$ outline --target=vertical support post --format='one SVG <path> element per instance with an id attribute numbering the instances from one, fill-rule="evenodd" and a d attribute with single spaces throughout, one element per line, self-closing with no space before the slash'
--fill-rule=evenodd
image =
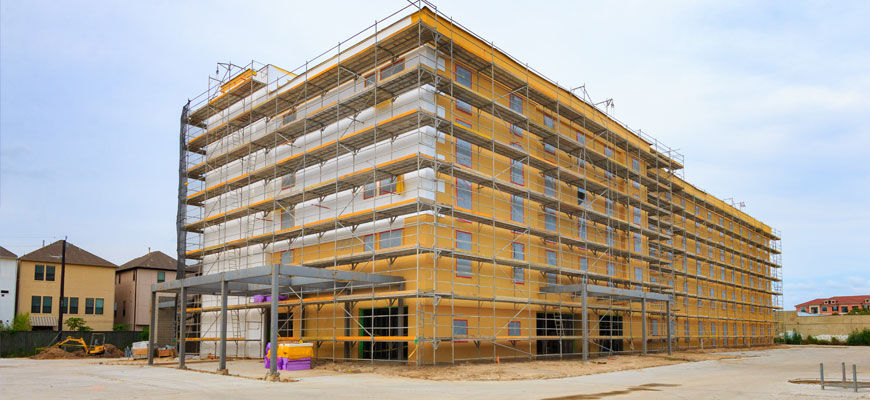
<path id="1" fill-rule="evenodd" d="M 853 384 L 854 392 L 858 393 L 858 385 L 856 368 L 856 364 L 853 364 L 852 366 Z"/>
<path id="2" fill-rule="evenodd" d="M 588 361 L 589 355 L 589 340 L 588 317 L 588 301 L 587 284 L 587 280 L 584 276 L 582 283 L 583 283 L 581 295 L 582 301 L 582 323 L 581 321 L 583 338 L 582 347 L 582 357 L 583 361 Z"/>
<path id="3" fill-rule="evenodd" d="M 845 362 L 843 362 L 841 363 L 842 367 L 842 382 L 844 383 L 848 382 L 846 380 L 846 367 Z"/>
<path id="4" fill-rule="evenodd" d="M 645 296 L 642 300 L 642 306 L 641 310 L 642 316 L 642 354 L 647 355 L 647 324 L 646 301 Z"/>
<path id="5" fill-rule="evenodd" d="M 186 335 L 186 297 L 187 293 L 183 278 L 179 294 L 179 301 L 177 305 L 179 318 L 178 345 L 179 362 L 178 369 L 185 369 L 186 347 L 185 337 Z"/>
<path id="6" fill-rule="evenodd" d="M 672 355 L 674 350 L 671 341 L 671 299 L 668 299 L 668 301 L 665 305 L 666 308 L 667 306 L 668 321 L 667 325 L 668 335 L 668 355 Z"/>
<path id="7" fill-rule="evenodd" d="M 227 332 L 228 288 L 228 282 L 222 278 L 221 283 L 221 313 L 219 350 L 220 354 L 218 372 L 225 373 L 227 369 L 226 366 L 226 348 Z"/>
<path id="8" fill-rule="evenodd" d="M 824 384 L 824 372 L 823 363 L 820 363 L 820 382 L 821 388 L 823 391 L 825 387 Z"/>
<path id="9" fill-rule="evenodd" d="M 272 266 L 271 285 L 270 324 L 270 341 L 271 345 L 270 358 L 270 369 L 268 379 L 273 380 L 278 380 L 277 363 L 278 339 L 278 294 L 279 272 L 279 268 L 276 264 Z"/>
<path id="10" fill-rule="evenodd" d="M 155 342 L 156 332 L 156 323 L 158 311 L 157 297 L 157 293 L 153 291 L 151 293 L 151 312 L 149 328 L 148 355 L 148 365 L 153 365 L 154 346 Z"/>

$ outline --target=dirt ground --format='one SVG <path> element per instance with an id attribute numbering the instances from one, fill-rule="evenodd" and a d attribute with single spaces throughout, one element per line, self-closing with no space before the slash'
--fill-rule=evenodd
<path id="1" fill-rule="evenodd" d="M 405 365 L 392 365 L 357 363 L 340 363 L 324 362 L 313 365 L 312 369 L 345 373 L 371 373 L 386 376 L 392 376 L 439 381 L 503 381 L 533 379 L 552 379 L 595 374 L 685 363 L 690 362 L 740 358 L 736 355 L 728 355 L 718 354 L 724 350 L 700 350 L 696 351 L 675 352 L 670 357 L 666 354 L 634 355 L 622 355 L 592 359 L 587 363 L 577 359 L 545 361 L 516 361 L 496 363 L 471 363 L 437 366 L 409 367 Z"/>
<path id="2" fill-rule="evenodd" d="M 105 352 L 96 356 L 88 356 L 83 350 L 67 351 L 58 347 L 52 347 L 48 348 L 29 358 L 40 360 L 65 359 L 70 359 L 90 357 L 111 358 L 119 358 L 124 357 L 124 353 L 112 344 L 105 344 Z"/>

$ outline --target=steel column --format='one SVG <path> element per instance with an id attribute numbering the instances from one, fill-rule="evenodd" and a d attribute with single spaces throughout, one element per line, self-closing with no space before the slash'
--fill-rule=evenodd
<path id="1" fill-rule="evenodd" d="M 219 350 L 220 354 L 218 371 L 222 372 L 226 370 L 226 350 L 227 346 L 226 342 L 227 336 L 227 331 L 228 287 L 228 281 L 221 281 L 221 308 L 220 337 Z"/>
<path id="2" fill-rule="evenodd" d="M 278 338 L 278 320 L 279 266 L 273 264 L 272 268 L 271 283 L 270 321 L 270 341 L 271 345 L 270 358 L 270 364 L 269 379 L 278 379 L 277 364 Z"/>
<path id="3" fill-rule="evenodd" d="M 641 308 L 642 318 L 642 354 L 647 355 L 647 323 L 646 302 L 646 298 L 641 299 L 642 310 Z"/>
<path id="4" fill-rule="evenodd" d="M 582 358 L 584 361 L 588 361 L 589 355 L 589 341 L 588 318 L 588 309 L 587 282 L 586 278 L 583 278 L 582 288 L 581 292 L 582 310 L 582 317 L 581 321 L 583 338 L 582 347 Z"/>
<path id="5" fill-rule="evenodd" d="M 153 365 L 154 346 L 155 342 L 156 334 L 156 323 L 158 311 L 157 293 L 152 291 L 151 294 L 151 313 L 149 327 L 148 355 L 148 364 Z"/>
<path id="6" fill-rule="evenodd" d="M 185 364 L 186 352 L 186 344 L 185 340 L 186 332 L 186 298 L 187 292 L 182 280 L 182 284 L 179 290 L 179 301 L 177 305 L 179 318 L 178 345 L 179 363 L 178 367 L 182 369 L 186 368 Z"/>
<path id="7" fill-rule="evenodd" d="M 668 355 L 672 355 L 672 334 L 671 329 L 672 307 L 671 302 L 669 299 L 666 303 L 667 325 L 666 330 L 667 328 L 667 349 Z"/>

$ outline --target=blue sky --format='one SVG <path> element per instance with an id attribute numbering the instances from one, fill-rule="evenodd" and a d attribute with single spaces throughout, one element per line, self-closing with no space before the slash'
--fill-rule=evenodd
<path id="1" fill-rule="evenodd" d="M 849 294 L 870 294 L 870 263 L 862 254 L 870 245 L 870 127 L 866 120 L 870 105 L 870 3 L 858 1 L 820 2 L 773 1 L 767 2 L 474 2 L 438 1 L 440 10 L 566 87 L 585 85 L 594 100 L 615 99 L 614 117 L 657 138 L 686 155 L 685 178 L 720 198 L 732 197 L 747 204 L 745 211 L 783 232 L 785 306 L 816 297 Z M 0 2 L 0 245 L 20 254 L 67 235 L 72 242 L 119 264 L 145 253 L 149 247 L 174 255 L 178 117 L 183 103 L 204 90 L 217 62 L 248 63 L 251 59 L 292 69 L 407 3 L 396 0 L 345 3 L 233 2 Z"/>

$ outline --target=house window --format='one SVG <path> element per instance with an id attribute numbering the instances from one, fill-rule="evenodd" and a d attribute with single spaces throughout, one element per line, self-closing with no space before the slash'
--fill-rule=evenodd
<path id="1" fill-rule="evenodd" d="M 471 168 L 472 162 L 472 150 L 471 143 L 460 139 L 456 139 L 456 147 L 457 163 Z"/>
<path id="2" fill-rule="evenodd" d="M 642 243 L 641 234 L 639 233 L 634 233 L 634 251 L 637 253 L 642 253 Z"/>
<path id="3" fill-rule="evenodd" d="M 516 284 L 524 284 L 524 272 L 523 268 L 519 267 L 514 267 L 513 270 L 513 283 Z"/>
<path id="4" fill-rule="evenodd" d="M 456 121 L 456 123 L 468 129 L 473 129 L 473 125 L 471 123 L 458 118 L 454 121 Z"/>
<path id="5" fill-rule="evenodd" d="M 643 277 L 642 268 L 640 267 L 635 267 L 635 281 L 642 282 L 643 282 Z"/>
<path id="6" fill-rule="evenodd" d="M 557 231 L 557 220 L 555 210 L 547 208 L 545 208 L 545 229 L 553 231 Z"/>
<path id="7" fill-rule="evenodd" d="M 604 155 L 609 158 L 612 158 L 613 156 L 613 151 L 609 146 L 605 146 L 604 149 Z"/>
<path id="8" fill-rule="evenodd" d="M 364 199 L 367 199 L 375 196 L 376 192 L 376 184 L 374 183 L 369 183 L 364 186 Z"/>
<path id="9" fill-rule="evenodd" d="M 363 237 L 364 251 L 373 251 L 375 246 L 374 245 L 374 234 L 370 234 Z"/>
<path id="10" fill-rule="evenodd" d="M 472 277 L 472 261 L 465 259 L 456 259 L 456 276 L 459 277 L 468 278 Z"/>
<path id="11" fill-rule="evenodd" d="M 578 187 L 577 192 L 577 199 L 578 205 L 583 206 L 585 206 L 586 198 L 586 190 Z"/>
<path id="12" fill-rule="evenodd" d="M 394 247 L 398 247 L 402 245 L 402 229 L 397 229 L 391 231 L 383 232 L 379 234 L 379 247 L 382 249 Z"/>
<path id="13" fill-rule="evenodd" d="M 613 247 L 615 243 L 614 235 L 614 231 L 613 227 L 607 227 L 607 244 L 608 246 Z"/>
<path id="14" fill-rule="evenodd" d="M 51 313 L 52 311 L 52 297 L 50 296 L 43 296 L 42 299 L 42 313 Z"/>
<path id="15" fill-rule="evenodd" d="M 524 260 L 524 245 L 525 244 L 513 242 L 515 243 L 512 243 L 512 258 L 516 260 Z"/>
<path id="16" fill-rule="evenodd" d="M 45 265 L 35 265 L 34 272 L 34 278 L 35 280 L 40 281 L 44 280 Z"/>
<path id="17" fill-rule="evenodd" d="M 281 222 L 281 230 L 288 229 L 294 226 L 294 210 L 285 210 L 280 214 Z"/>
<path id="18" fill-rule="evenodd" d="M 78 314 L 78 308 L 79 298 L 77 297 L 72 297 L 70 298 L 69 299 L 69 314 Z"/>
<path id="19" fill-rule="evenodd" d="M 457 206 L 461 208 L 469 209 L 469 210 L 473 208 L 472 197 L 472 188 L 471 183 L 462 179 L 457 178 L 456 182 L 457 200 Z"/>
<path id="20" fill-rule="evenodd" d="M 547 263 L 548 265 L 557 266 L 558 264 L 557 258 L 558 260 L 557 254 L 555 251 L 547 250 L 546 253 L 546 257 Z"/>
<path id="21" fill-rule="evenodd" d="M 550 144 L 546 143 L 544 143 L 543 147 L 545 152 L 549 154 L 555 155 L 556 150 L 554 146 Z"/>
<path id="22" fill-rule="evenodd" d="M 510 130 L 512 133 L 513 134 L 518 137 L 522 137 L 523 135 L 523 130 L 520 126 L 512 124 L 510 126 Z"/>
<path id="23" fill-rule="evenodd" d="M 637 172 L 641 171 L 640 170 L 640 164 L 638 159 L 632 158 L 632 169 Z"/>
<path id="24" fill-rule="evenodd" d="M 280 252 L 280 264 L 284 265 L 288 265 L 292 264 L 293 256 L 293 251 L 292 249 Z"/>
<path id="25" fill-rule="evenodd" d="M 376 73 L 372 73 L 370 74 L 364 78 L 364 87 L 373 86 L 376 82 Z"/>
<path id="26" fill-rule="evenodd" d="M 585 146 L 586 142 L 586 140 L 585 135 L 581 132 L 578 131 L 576 134 L 577 141 L 581 144 Z"/>
<path id="27" fill-rule="evenodd" d="M 397 187 L 398 177 L 392 177 L 379 181 L 379 195 L 390 194 L 397 193 Z"/>
<path id="28" fill-rule="evenodd" d="M 523 199 L 519 196 L 515 195 L 511 195 L 511 221 L 523 223 L 523 210 L 524 212 Z"/>
<path id="29" fill-rule="evenodd" d="M 545 194 L 549 196 L 555 196 L 556 194 L 556 179 L 551 176 L 545 176 Z"/>
<path id="30" fill-rule="evenodd" d="M 45 280 L 48 281 L 54 281 L 55 279 L 55 266 L 51 265 L 47 265 L 46 267 L 45 265 Z"/>
<path id="31" fill-rule="evenodd" d="M 296 177 L 295 173 L 289 173 L 282 176 L 282 189 L 286 189 L 295 186 L 296 182 Z"/>
<path id="32" fill-rule="evenodd" d="M 581 270 L 584 271 L 588 271 L 588 259 L 584 257 L 581 256 L 579 259 L 580 267 Z"/>
<path id="33" fill-rule="evenodd" d="M 390 65 L 381 69 L 380 74 L 380 80 L 386 79 L 400 72 L 404 69 L 404 59 L 397 61 Z"/>
<path id="34" fill-rule="evenodd" d="M 508 324 L 508 335 L 516 337 L 521 335 L 521 326 L 519 321 L 510 321 Z"/>
<path id="35" fill-rule="evenodd" d="M 158 283 L 165 282 L 165 271 L 158 271 L 157 277 L 157 281 Z"/>
<path id="36" fill-rule="evenodd" d="M 549 115 L 545 114 L 544 114 L 543 118 L 544 124 L 546 127 L 552 130 L 555 130 L 555 121 L 553 117 Z"/>
<path id="37" fill-rule="evenodd" d="M 472 86 L 472 72 L 468 69 L 462 66 L 463 65 L 456 64 L 455 69 L 455 81 L 459 84 L 471 88 Z"/>
<path id="38" fill-rule="evenodd" d="M 463 337 L 468 335 L 468 321 L 460 319 L 453 319 L 453 335 L 456 336 L 463 336 Z"/>
<path id="39" fill-rule="evenodd" d="M 97 315 L 101 315 L 103 314 L 104 306 L 104 299 L 102 298 L 96 298 L 95 301 L 95 314 Z"/>
<path id="40" fill-rule="evenodd" d="M 514 111 L 521 114 L 523 113 L 523 101 L 519 96 L 512 94 L 510 94 L 510 108 Z"/>
<path id="41" fill-rule="evenodd" d="M 516 160 L 511 160 L 511 182 L 520 185 L 524 185 L 524 177 L 523 162 Z"/>
<path id="42" fill-rule="evenodd" d="M 94 314 L 94 299 L 92 298 L 86 298 L 85 310 L 85 314 Z"/>
<path id="43" fill-rule="evenodd" d="M 457 231 L 456 234 L 456 249 L 464 251 L 472 252 L 472 234 L 467 232 Z M 456 259 L 457 267 L 457 276 L 462 277 L 472 277 L 471 265 L 471 261 L 463 259 Z"/>
<path id="44" fill-rule="evenodd" d="M 463 112 L 468 114 L 472 114 L 472 106 L 468 103 L 458 99 L 456 99 L 456 109 Z"/>
<path id="45" fill-rule="evenodd" d="M 635 224 L 640 225 L 642 220 L 641 217 L 641 213 L 639 208 L 637 207 L 633 207 L 633 220 Z"/>
<path id="46" fill-rule="evenodd" d="M 615 264 L 612 262 L 608 262 L 606 267 L 606 271 L 608 276 L 614 276 L 616 275 L 616 271 Z"/>
<path id="47" fill-rule="evenodd" d="M 579 218 L 578 221 L 578 236 L 582 239 L 587 239 L 587 222 L 584 218 Z"/>
<path id="48" fill-rule="evenodd" d="M 31 311 L 32 314 L 36 314 L 41 312 L 41 297 L 39 296 L 32 296 L 32 300 Z"/>
<path id="49" fill-rule="evenodd" d="M 606 200 L 606 213 L 607 215 L 612 217 L 614 215 L 613 200 L 608 198 Z"/>

